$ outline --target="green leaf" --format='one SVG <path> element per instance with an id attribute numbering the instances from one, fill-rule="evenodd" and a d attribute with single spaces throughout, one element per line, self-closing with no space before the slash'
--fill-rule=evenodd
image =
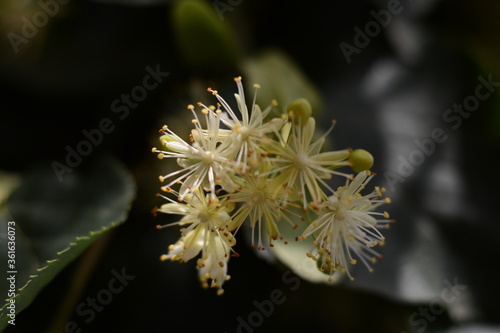
<path id="1" fill-rule="evenodd" d="M 309 102 L 312 108 L 312 116 L 317 118 L 321 113 L 323 108 L 320 94 L 316 89 L 314 85 L 291 59 L 281 52 L 275 51 L 267 51 L 259 56 L 247 59 L 243 66 L 244 76 L 244 81 L 251 86 L 257 83 L 263 88 L 258 91 L 257 102 L 261 107 L 265 107 L 274 99 L 278 102 L 281 108 L 285 111 L 288 104 L 298 99 L 303 98 Z"/>
<path id="2" fill-rule="evenodd" d="M 193 0 L 185 0 L 176 2 L 172 10 L 172 21 L 181 57 L 188 67 L 199 74 L 199 72 L 208 73 L 217 73 L 221 71 L 231 71 L 236 68 L 239 56 L 239 51 L 235 36 L 229 26 L 222 21 L 217 15 L 213 7 L 208 2 Z"/>
<path id="3" fill-rule="evenodd" d="M 301 210 L 293 209 L 297 215 L 289 215 L 293 219 L 297 226 L 294 230 L 289 224 L 284 223 L 280 230 L 283 240 L 273 242 L 273 247 L 270 247 L 270 251 L 274 257 L 301 278 L 307 281 L 315 283 L 327 283 L 328 276 L 318 270 L 317 263 L 307 256 L 306 253 L 311 251 L 313 247 L 312 240 L 308 239 L 303 240 L 299 237 L 307 227 L 311 221 L 309 214 L 305 214 L 306 222 L 298 218 L 299 214 L 304 214 Z M 339 274 L 335 274 L 333 282 L 336 284 L 344 280 L 346 276 Z"/>
<path id="4" fill-rule="evenodd" d="M 15 222 L 16 242 L 16 288 L 20 287 L 14 298 L 16 315 L 29 306 L 43 288 L 59 273 L 104 233 L 120 224 L 127 218 L 131 203 L 135 195 L 135 186 L 132 178 L 123 166 L 110 158 L 90 164 L 77 167 L 60 182 L 50 166 L 41 166 L 27 175 L 21 180 L 21 184 L 10 196 L 8 206 L 11 216 L 8 220 Z M 0 309 L 0 332 L 8 325 L 10 300 Z M 26 262 L 27 252 L 31 252 L 31 262 Z M 1 290 L 2 295 L 8 295 L 7 290 Z M 25 275 L 29 281 L 22 281 Z"/>

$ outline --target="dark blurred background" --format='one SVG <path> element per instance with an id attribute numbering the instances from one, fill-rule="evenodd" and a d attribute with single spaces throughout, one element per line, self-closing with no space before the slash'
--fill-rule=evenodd
<path id="1" fill-rule="evenodd" d="M 455 128 L 444 117 L 446 111 L 475 93 L 481 78 L 500 83 L 500 20 L 500 4 L 493 1 L 448 1 L 444 0 L 382 1 L 204 1 L 212 16 L 210 35 L 197 34 L 207 29 L 203 18 L 188 20 L 178 10 L 177 1 L 34 1 L 2 1 L 0 8 L 0 170 L 22 176 L 38 168 L 50 168 L 52 161 L 66 161 L 66 146 L 75 147 L 84 137 L 81 130 L 98 128 L 103 118 L 111 119 L 114 128 L 75 169 L 82 169 L 103 156 L 112 156 L 123 163 L 134 177 L 137 193 L 126 221 L 97 241 L 56 277 L 5 332 L 65 332 L 59 325 L 73 320 L 78 327 L 66 327 L 66 332 L 328 332 L 499 332 L 498 300 L 500 296 L 494 265 L 499 252 L 498 237 L 496 156 L 499 151 L 500 120 L 497 85 L 491 84 L 491 94 Z M 357 266 L 355 283 L 330 286 L 300 278 L 278 261 L 261 259 L 242 239 L 237 246 L 240 256 L 229 261 L 229 272 L 233 278 L 225 284 L 225 294 L 219 297 L 198 285 L 195 263 L 160 263 L 159 258 L 179 236 L 174 228 L 158 230 L 154 227 L 172 220 L 165 216 L 153 217 L 149 210 L 162 203 L 155 195 L 164 166 L 150 150 L 158 142 L 158 130 L 165 122 L 179 127 L 187 104 L 212 99 L 205 89 L 210 86 L 224 93 L 229 101 L 235 90 L 233 76 L 263 78 L 262 92 L 268 83 L 274 91 L 286 90 L 274 67 L 257 62 L 269 52 L 286 57 L 317 97 L 317 118 L 327 121 L 335 117 L 337 125 L 331 136 L 335 147 L 365 148 L 375 156 L 374 169 L 393 202 L 387 209 L 398 222 L 387 233 L 387 245 L 383 249 L 384 257 L 372 275 Z M 87 324 L 74 308 L 107 286 L 114 273 L 123 269 L 134 279 Z M 136 106 L 117 112 L 112 103 L 142 83 L 148 67 L 168 74 Z M 401 175 L 400 164 L 418 148 L 414 140 L 429 140 L 434 129 L 442 129 L 448 138 L 407 175 Z M 363 47 L 355 46 L 356 26 L 362 30 L 390 5 L 399 11 Z M 56 3 L 59 10 L 26 39 L 26 18 L 33 18 L 44 3 Z M 446 281 L 463 286 L 456 302 L 442 302 Z M 265 313 L 258 307 L 274 293 L 283 293 L 282 302 Z M 86 276 L 71 304 L 66 301 L 81 273 Z M 348 60 L 341 49 L 342 42 L 356 48 Z M 82 271 L 86 260 L 93 260 L 92 270 Z M 257 70 L 248 63 L 261 65 Z"/>

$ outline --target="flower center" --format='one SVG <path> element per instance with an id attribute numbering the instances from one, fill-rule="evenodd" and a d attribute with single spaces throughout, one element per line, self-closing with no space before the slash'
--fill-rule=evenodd
<path id="1" fill-rule="evenodd" d="M 344 211 L 340 209 L 341 210 L 338 210 L 335 214 L 335 218 L 338 220 L 344 220 L 346 216 L 345 215 Z"/>
<path id="2" fill-rule="evenodd" d="M 249 128 L 245 126 L 240 126 L 242 127 L 239 127 L 238 131 L 241 135 L 243 140 L 244 140 L 249 136 L 250 132 Z"/>
<path id="3" fill-rule="evenodd" d="M 210 151 L 204 151 L 201 158 L 202 162 L 203 162 L 207 164 L 212 164 L 215 159 L 215 155 Z"/>
<path id="4" fill-rule="evenodd" d="M 253 206 L 257 205 L 265 201 L 265 194 L 264 192 L 260 190 L 255 190 L 257 191 L 254 191 L 250 199 L 247 203 L 248 205 Z"/>
<path id="5" fill-rule="evenodd" d="M 293 159 L 292 161 L 295 168 L 299 169 L 303 169 L 306 168 L 309 162 L 309 159 L 307 154 L 303 152 L 299 152 L 301 153 L 296 154 Z"/>
<path id="6" fill-rule="evenodd" d="M 198 218 L 200 221 L 200 222 L 204 223 L 209 221 L 210 220 L 210 216 L 208 212 L 206 211 L 200 211 L 198 214 Z"/>

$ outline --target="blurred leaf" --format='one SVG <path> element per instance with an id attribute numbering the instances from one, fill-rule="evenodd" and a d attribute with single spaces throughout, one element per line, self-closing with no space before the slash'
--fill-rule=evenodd
<path id="1" fill-rule="evenodd" d="M 8 251 L 9 233 L 8 222 L 13 220 L 7 209 L 7 201 L 13 190 L 19 186 L 20 180 L 20 175 L 0 172 L 0 244 L 1 248 L 0 253 L 1 268 L 5 271 L 9 270 L 6 265 L 8 264 Z M 18 286 L 29 280 L 29 271 L 33 272 L 38 266 L 38 261 L 31 249 L 29 242 L 21 229 L 17 226 L 15 233 L 15 237 L 16 247 L 15 252 L 16 258 L 16 266 L 26 268 L 17 272 L 16 281 L 19 281 Z M 10 282 L 6 279 L 0 280 L 0 290 L 4 299 L 7 297 Z"/>
<path id="2" fill-rule="evenodd" d="M 86 248 L 107 231 L 118 225 L 126 219 L 130 205 L 135 195 L 135 188 L 133 180 L 125 169 L 115 161 L 107 159 L 88 166 L 81 166 L 59 182 L 51 167 L 40 166 L 25 177 L 9 199 L 8 204 L 16 229 L 16 270 L 20 273 L 31 272 L 30 280 L 26 281 L 16 280 L 16 286 L 20 286 L 22 282 L 26 282 L 15 297 L 16 314 L 26 308 L 52 279 L 83 252 Z M 17 246 L 21 236 L 21 231 L 25 233 L 33 254 L 33 261 L 29 263 L 21 261 Z M 0 321 L 0 331 L 6 327 L 9 319 L 8 315 L 7 303 L 1 308 Z M 33 272 L 32 266 L 40 267 Z M 7 295 L 7 291 L 2 291 L 2 295 Z"/>
<path id="3" fill-rule="evenodd" d="M 296 240 L 296 237 L 300 236 L 308 225 L 309 224 L 298 219 L 295 223 L 299 226 L 293 230 L 289 224 L 284 223 L 280 229 L 283 237 L 283 241 L 277 241 L 273 242 L 274 246 L 270 248 L 271 253 L 281 262 L 285 265 L 301 278 L 307 281 L 315 283 L 326 283 L 329 276 L 319 271 L 316 262 L 306 256 L 306 253 L 311 251 L 313 245 L 310 239 L 304 240 Z M 341 281 L 344 276 L 340 274 L 335 274 L 332 283 L 337 283 Z"/>
<path id="4" fill-rule="evenodd" d="M 312 110 L 312 115 L 317 118 L 321 114 L 323 106 L 320 95 L 313 84 L 293 61 L 281 52 L 275 51 L 268 51 L 257 57 L 250 58 L 244 63 L 243 68 L 245 75 L 245 82 L 251 85 L 258 83 L 263 89 L 259 90 L 256 103 L 263 107 L 269 104 L 273 99 L 277 100 L 279 104 L 278 108 L 282 108 L 286 111 L 286 106 L 291 102 L 300 98 L 304 98 L 311 104 Z"/>
<path id="5" fill-rule="evenodd" d="M 217 16 L 214 9 L 206 2 L 193 0 L 178 1 L 174 6 L 171 13 L 172 17 L 173 26 L 181 57 L 188 67 L 196 72 L 209 73 L 232 70 L 236 68 L 238 60 L 238 50 L 236 40 L 229 27 L 220 20 Z"/>
<path id="6" fill-rule="evenodd" d="M 13 190 L 18 186 L 19 182 L 19 176 L 5 172 L 0 171 L 0 210 L 4 210 L 8 198 Z"/>

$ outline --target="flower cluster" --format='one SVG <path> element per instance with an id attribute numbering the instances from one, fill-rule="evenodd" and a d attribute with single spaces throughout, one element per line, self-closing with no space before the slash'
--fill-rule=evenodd
<path id="1" fill-rule="evenodd" d="M 297 223 L 308 223 L 307 229 L 296 239 L 300 241 L 312 236 L 312 249 L 306 255 L 318 262 L 318 268 L 330 277 L 339 270 L 351 277 L 348 266 L 356 263 L 357 257 L 371 270 L 370 262 L 381 256 L 371 248 L 385 241 L 378 228 L 391 222 L 387 213 L 375 212 L 380 205 L 390 201 L 383 195 L 384 189 L 376 188 L 372 193 L 363 196 L 360 192 L 373 175 L 369 170 L 373 161 L 371 155 L 363 150 L 324 151 L 323 146 L 334 125 L 318 137 L 316 133 L 316 123 L 307 100 L 299 99 L 289 104 L 284 112 L 273 117 L 272 112 L 278 105 L 274 101 L 263 111 L 256 103 L 258 85 L 254 85 L 255 93 L 251 107 L 247 107 L 241 77 L 235 79 L 238 91 L 235 97 L 238 109 L 236 113 L 215 89 L 207 88 L 217 99 L 216 105 L 197 104 L 201 110 L 197 112 L 192 104 L 187 107 L 193 114 L 193 130 L 186 141 L 165 125 L 160 131 L 163 149 L 151 149 L 161 159 L 174 158 L 180 168 L 159 177 L 163 194 L 157 194 L 168 201 L 153 211 L 182 216 L 177 223 L 168 224 L 182 226 L 180 239 L 169 247 L 162 259 L 184 262 L 198 256 L 197 265 L 203 287 L 216 287 L 219 295 L 223 293 L 222 284 L 229 279 L 227 268 L 230 256 L 237 256 L 235 235 L 245 223 L 251 228 L 252 245 L 261 251 L 282 238 L 280 231 L 285 227 L 297 228 Z M 331 184 L 332 177 L 346 178 L 346 185 L 334 190 Z M 357 175 L 338 170 L 349 166 Z M 305 216 L 316 216 L 309 222 Z"/>

